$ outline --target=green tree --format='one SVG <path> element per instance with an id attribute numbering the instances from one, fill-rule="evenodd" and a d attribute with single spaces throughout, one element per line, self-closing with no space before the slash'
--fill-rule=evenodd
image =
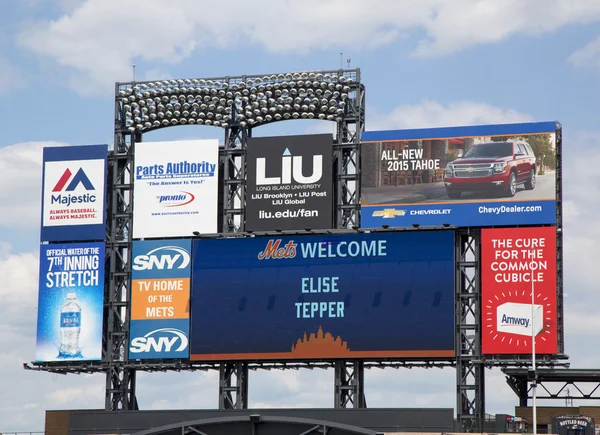
<path id="1" fill-rule="evenodd" d="M 538 135 L 533 135 L 517 137 L 505 136 L 496 136 L 492 137 L 492 141 L 522 140 L 530 144 L 534 152 L 539 170 L 542 171 L 546 168 L 554 170 L 556 167 L 555 148 L 550 134 L 536 134 Z M 542 160 L 542 155 L 543 157 L 543 163 Z"/>

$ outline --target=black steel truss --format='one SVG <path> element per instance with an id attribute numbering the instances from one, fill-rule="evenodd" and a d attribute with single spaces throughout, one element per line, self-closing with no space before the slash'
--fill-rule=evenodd
<path id="1" fill-rule="evenodd" d="M 456 234 L 455 257 L 455 317 L 456 333 L 455 337 L 456 361 L 456 374 L 457 412 L 458 432 L 483 432 L 485 418 L 484 367 L 481 356 L 480 273 L 480 231 L 458 230 Z"/>
<path id="2" fill-rule="evenodd" d="M 220 365 L 219 388 L 219 409 L 248 409 L 248 364 L 241 362 L 234 362 L 232 363 L 224 363 Z"/>
<path id="3" fill-rule="evenodd" d="M 334 408 L 367 408 L 364 390 L 364 362 L 359 360 L 353 361 L 338 361 L 334 363 Z"/>
<path id="4" fill-rule="evenodd" d="M 600 400 L 600 370 L 592 369 L 552 369 L 545 368 L 541 369 L 537 369 L 535 377 L 537 381 L 536 388 L 536 399 L 551 399 L 560 400 L 575 399 L 596 400 Z M 519 398 L 520 406 L 524 407 L 528 406 L 528 400 L 532 398 L 532 393 L 533 373 L 528 369 L 505 368 L 503 371 L 506 376 L 506 381 L 511 388 Z"/>

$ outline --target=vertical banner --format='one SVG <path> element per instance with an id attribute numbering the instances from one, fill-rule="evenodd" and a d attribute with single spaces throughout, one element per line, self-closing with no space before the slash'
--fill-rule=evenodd
<path id="1" fill-rule="evenodd" d="M 255 231 L 312 229 L 330 229 L 333 223 L 332 168 L 333 136 L 329 134 L 308 135 L 252 138 L 248 138 L 246 200 L 246 229 Z"/>
<path id="2" fill-rule="evenodd" d="M 191 236 L 194 231 L 202 233 L 217 233 L 218 175 L 219 158 L 218 151 L 218 139 L 205 140 L 162 142 L 145 142 L 136 144 L 135 163 L 133 233 L 134 238 L 168 237 Z"/>
<path id="3" fill-rule="evenodd" d="M 129 359 L 188 358 L 189 354 L 188 338 L 189 334 L 189 323 L 191 240 L 134 241 L 132 249 L 132 281 Z"/>
<path id="4" fill-rule="evenodd" d="M 41 241 L 64 241 L 103 240 L 105 236 L 105 199 L 108 145 L 89 145 L 86 146 L 48 147 L 43 150 L 42 221 L 41 234 Z"/>
<path id="5" fill-rule="evenodd" d="M 42 362 L 61 361 L 101 360 L 103 317 L 105 243 L 82 243 L 80 244 L 64 244 L 42 245 L 40 252 L 40 264 L 37 331 L 36 361 Z"/>
<path id="6" fill-rule="evenodd" d="M 532 354 L 532 336 L 535 336 L 536 354 L 557 354 L 556 279 L 556 227 L 490 229 L 482 229 L 482 354 Z M 532 305 L 532 278 L 534 293 L 534 302 Z"/>

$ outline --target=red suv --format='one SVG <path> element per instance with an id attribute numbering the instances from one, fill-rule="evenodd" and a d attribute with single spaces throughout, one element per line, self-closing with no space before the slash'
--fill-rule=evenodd
<path id="1" fill-rule="evenodd" d="M 514 197 L 518 185 L 523 184 L 526 190 L 531 190 L 535 188 L 536 180 L 536 160 L 533 150 L 527 142 L 519 141 L 508 141 L 504 142 L 491 142 L 475 144 L 465 152 L 463 156 L 447 164 L 444 175 L 444 183 L 448 197 L 454 199 L 460 198 L 462 192 L 473 191 L 498 190 L 510 197 Z"/>

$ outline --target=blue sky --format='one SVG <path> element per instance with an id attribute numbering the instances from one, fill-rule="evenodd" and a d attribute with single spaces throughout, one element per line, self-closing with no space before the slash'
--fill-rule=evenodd
<path id="1" fill-rule="evenodd" d="M 34 358 L 37 252 L 42 145 L 49 143 L 83 144 L 112 143 L 114 81 L 130 81 L 134 62 L 138 79 L 190 78 L 339 68 L 341 51 L 352 68 L 360 68 L 367 95 L 367 129 L 427 127 L 529 121 L 560 121 L 564 127 L 565 253 L 567 351 L 578 368 L 600 366 L 600 351 L 587 349 L 587 342 L 598 339 L 594 306 L 598 301 L 595 257 L 600 253 L 595 241 L 599 237 L 597 188 L 600 178 L 595 168 L 600 149 L 600 3 L 596 0 L 434 0 L 412 1 L 311 0 L 278 2 L 229 0 L 216 6 L 206 1 L 110 0 L 0 0 L 0 156 L 0 297 L 0 366 L 7 367 L 0 382 L 9 386 L 0 393 L 0 431 L 41 430 L 44 408 L 103 407 L 103 377 L 55 377 L 49 374 L 23 372 L 21 363 Z M 368 402 L 374 406 L 454 406 L 454 370 L 410 372 L 391 371 L 367 373 Z M 331 406 L 332 372 L 252 374 L 251 403 L 255 406 Z M 216 374 L 140 375 L 138 390 L 141 407 L 216 407 Z M 502 391 L 502 397 L 488 393 L 488 412 L 512 412 L 517 399 L 504 383 L 501 373 L 491 372 L 487 389 Z M 149 140 L 223 136 L 221 131 L 210 127 L 170 128 L 147 136 Z M 256 135 L 303 133 L 315 127 L 303 122 L 291 122 L 255 130 Z M 197 398 L 189 385 L 206 389 L 206 398 Z"/>

